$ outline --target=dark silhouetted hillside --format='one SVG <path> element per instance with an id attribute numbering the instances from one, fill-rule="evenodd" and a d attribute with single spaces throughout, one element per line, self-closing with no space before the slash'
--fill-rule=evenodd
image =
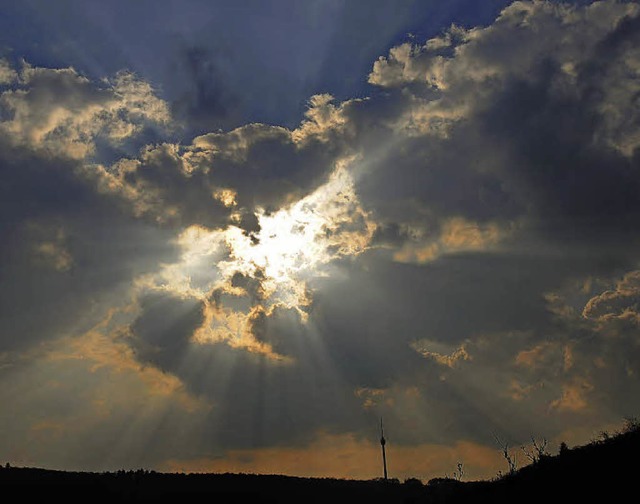
<path id="1" fill-rule="evenodd" d="M 621 432 L 581 447 L 563 449 L 559 455 L 542 457 L 539 461 L 514 473 L 492 481 L 462 482 L 437 477 L 424 486 L 419 480 L 411 479 L 404 482 L 372 480 L 367 481 L 289 477 L 273 475 L 221 474 L 168 474 L 142 470 L 110 473 L 67 472 L 28 468 L 0 468 L 0 488 L 2 499 L 8 502 L 34 501 L 47 502 L 62 498 L 64 502 L 146 502 L 297 503 L 336 502 L 454 504 L 459 503 L 543 503 L 591 501 L 601 499 L 605 502 L 618 502 L 627 494 L 632 501 L 637 499 L 638 455 L 640 448 L 640 426 L 633 421 Z"/>
<path id="2" fill-rule="evenodd" d="M 638 499 L 638 459 L 640 452 L 640 424 L 635 421 L 628 421 L 624 429 L 612 436 L 603 435 L 600 439 L 587 445 L 570 449 L 561 449 L 561 453 L 555 456 L 544 456 L 538 462 L 525 467 L 514 473 L 493 481 L 472 482 L 459 485 L 448 495 L 446 500 L 437 500 L 433 502 L 460 503 L 466 502 L 509 503 L 516 503 L 597 502 L 618 502 Z"/>

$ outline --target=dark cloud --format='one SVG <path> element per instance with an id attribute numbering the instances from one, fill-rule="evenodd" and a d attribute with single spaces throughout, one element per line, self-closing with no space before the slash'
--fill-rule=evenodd
<path id="1" fill-rule="evenodd" d="M 217 186 L 209 179 L 205 171 L 192 171 L 185 167 L 176 146 L 165 144 L 149 148 L 143 153 L 140 161 L 135 161 L 129 165 L 120 165 L 117 175 L 120 181 L 116 193 L 121 192 L 126 199 L 129 187 L 137 191 L 131 202 L 136 213 L 141 213 L 153 220 L 157 220 L 181 227 L 187 227 L 194 224 L 215 228 L 226 225 L 230 216 L 230 210 L 214 196 Z"/>
<path id="2" fill-rule="evenodd" d="M 131 344 L 140 360 L 144 362 L 150 362 L 164 370 L 175 369 L 180 364 L 192 336 L 196 329 L 202 324 L 204 319 L 202 303 L 198 300 L 188 299 L 183 299 L 171 294 L 161 293 L 148 293 L 140 301 L 141 313 L 131 325 L 132 339 Z"/>
<path id="3" fill-rule="evenodd" d="M 492 222 L 499 226 L 518 223 L 513 239 L 522 243 L 536 242 L 540 250 L 552 245 L 581 256 L 586 250 L 602 258 L 619 256 L 620 265 L 628 264 L 627 246 L 637 247 L 632 224 L 637 220 L 638 156 L 632 147 L 637 127 L 636 115 L 635 82 L 631 76 L 638 65 L 637 54 L 629 49 L 637 43 L 637 12 L 630 6 L 596 5 L 580 11 L 543 4 L 512 4 L 495 24 L 472 33 L 457 27 L 423 46 L 402 45 L 392 50 L 388 58 L 377 61 L 369 80 L 389 89 L 386 93 L 346 110 L 356 125 L 362 124 L 365 169 L 357 182 L 362 201 L 389 229 L 395 226 L 411 239 L 407 227 L 420 230 L 423 237 L 436 235 L 447 220 L 459 215 L 474 223 Z M 573 16 L 572 25 L 565 29 L 561 50 L 546 50 L 561 34 L 558 19 Z M 365 119 L 372 115 L 388 127 L 371 129 Z M 550 38 L 541 38 L 529 31 L 534 25 L 547 32 Z M 595 22 L 598 14 L 610 20 L 610 30 Z M 400 103 L 389 110 L 375 102 Z M 510 47 L 516 34 L 522 39 L 517 48 Z M 529 19 L 527 26 L 516 24 L 519 18 Z"/>
<path id="4" fill-rule="evenodd" d="M 0 203 L 1 350 L 24 350 L 46 339 L 85 332 L 115 306 L 135 304 L 116 314 L 121 326 L 108 334 L 130 367 L 150 384 L 162 375 L 171 393 L 211 407 L 197 413 L 203 424 L 181 449 L 159 441 L 156 454 L 134 460 L 164 459 L 174 449 L 189 456 L 222 456 L 226 450 L 309 443 L 319 432 L 363 434 L 381 413 L 396 429 L 395 443 L 452 443 L 465 438 L 489 445 L 496 430 L 521 443 L 533 434 L 555 437 L 574 423 L 587 427 L 610 422 L 635 407 L 639 387 L 637 243 L 639 144 L 638 99 L 638 9 L 635 3 L 603 2 L 580 8 L 546 2 L 515 2 L 485 29 L 453 27 L 423 45 L 400 44 L 375 62 L 368 81 L 376 87 L 369 97 L 338 102 L 327 94 L 310 97 L 304 121 L 296 129 L 257 123 L 202 135 L 184 144 L 155 143 L 115 162 L 101 157 L 100 141 L 128 151 L 147 140 L 135 136 L 150 125 L 169 121 L 166 104 L 156 98 L 152 88 L 130 74 L 99 85 L 72 70 L 28 69 L 19 76 L 2 62 L 3 96 Z M 195 130 L 233 123 L 243 105 L 265 97 L 240 98 L 224 61 L 255 43 L 252 39 L 222 56 L 204 44 L 186 43 L 175 64 L 184 86 L 176 86 L 173 110 Z M 353 177 L 353 187 L 315 196 L 335 200 L 310 203 L 304 218 L 296 214 L 283 236 L 299 236 L 325 213 L 331 217 L 306 245 L 317 254 L 318 271 L 284 270 L 291 282 L 268 277 L 269 250 L 245 262 L 233 255 L 260 244 L 260 215 L 275 215 L 330 180 L 337 167 Z M 234 249 L 233 240 L 222 231 L 236 225 L 252 238 Z M 318 62 L 282 60 L 308 77 Z M 300 289 L 279 299 L 272 289 Z"/>
<path id="5" fill-rule="evenodd" d="M 255 275 L 251 276 L 246 275 L 239 272 L 234 273 L 231 279 L 231 287 L 238 287 L 244 290 L 254 304 L 258 303 L 264 299 L 266 295 L 262 281 L 264 278 L 264 272 L 259 270 Z"/>
<path id="6" fill-rule="evenodd" d="M 156 292 L 145 295 L 140 302 L 141 312 L 130 327 L 132 336 L 128 341 L 139 359 L 179 378 L 190 392 L 215 405 L 207 420 L 208 426 L 203 434 L 207 443 L 205 450 L 253 448 L 311 440 L 318 429 L 333 431 L 355 428 L 362 423 L 362 412 L 351 385 L 343 380 L 340 369 L 335 367 L 321 336 L 301 322 L 299 315 L 294 310 L 277 309 L 269 315 L 259 310 L 254 311 L 249 323 L 253 334 L 258 340 L 273 345 L 274 349 L 294 359 L 283 363 L 262 354 L 231 346 L 228 342 L 195 343 L 192 339 L 193 333 L 203 323 L 202 304 L 197 300 L 180 298 L 166 293 Z"/>
<path id="7" fill-rule="evenodd" d="M 637 200 L 633 195 L 638 188 L 638 179 L 634 175 L 638 162 L 637 158 L 629 158 L 610 146 L 594 143 L 603 120 L 593 110 L 602 106 L 602 101 L 594 103 L 586 96 L 555 96 L 552 83 L 560 69 L 553 65 L 543 65 L 544 69 L 538 72 L 541 80 L 533 84 L 522 82 L 512 82 L 491 109 L 481 118 L 481 126 L 503 140 L 503 149 L 510 151 L 514 169 L 505 174 L 522 197 L 527 199 L 534 218 L 557 240 L 595 242 L 602 240 L 603 233 L 617 242 L 614 246 L 619 246 L 621 237 L 629 235 L 631 223 L 636 219 L 638 213 Z"/>
<path id="8" fill-rule="evenodd" d="M 522 204 L 511 194 L 503 179 L 495 174 L 487 171 L 487 167 L 502 161 L 501 154 L 495 152 L 477 135 L 476 124 L 456 126 L 447 139 L 423 137 L 413 138 L 399 137 L 389 130 L 387 139 L 375 139 L 374 143 L 391 146 L 388 150 L 382 150 L 372 145 L 372 151 L 366 148 L 365 152 L 380 152 L 367 161 L 367 171 L 358 182 L 358 189 L 364 204 L 383 219 L 411 219 L 414 212 L 420 212 L 415 218 L 437 226 L 440 219 L 450 216 L 464 216 L 481 222 L 485 221 L 517 218 L 523 211 Z"/>
<path id="9" fill-rule="evenodd" d="M 542 332 L 551 325 L 551 318 L 543 294 L 557 287 L 564 271 L 574 271 L 575 265 L 570 261 L 546 261 L 535 257 L 492 254 L 462 254 L 438 260 L 426 266 L 393 263 L 373 258 L 363 261 L 364 267 L 351 267 L 343 281 L 323 281 L 314 299 L 310 320 L 319 327 L 336 362 L 357 386 L 380 387 L 392 383 L 410 370 L 423 365 L 422 358 L 409 345 L 416 340 L 427 339 L 453 345 L 491 333 L 504 333 L 534 329 Z"/>
<path id="10" fill-rule="evenodd" d="M 296 139 L 291 131 L 280 127 L 254 124 L 225 133 L 210 134 L 196 138 L 193 145 L 185 148 L 172 144 L 151 146 L 144 150 L 138 159 L 120 161 L 103 178 L 109 192 L 118 194 L 131 202 L 135 213 L 143 214 L 157 220 L 187 227 L 196 224 L 215 229 L 232 223 L 251 233 L 259 230 L 256 212 L 260 209 L 272 212 L 303 197 L 325 181 L 345 149 L 343 142 L 329 142 L 320 137 L 322 131 Z M 227 201 L 220 195 L 228 190 L 231 200 Z"/>
<path id="11" fill-rule="evenodd" d="M 264 442 L 262 425 L 281 424 L 271 412 L 275 383 L 287 383 L 286 411 L 298 420 L 284 423 L 292 433 L 308 434 L 320 424 L 308 414 L 309 402 L 302 396 L 316 370 L 307 357 L 311 340 L 322 346 L 324 362 L 339 379 L 335 392 L 353 412 L 369 397 L 373 409 L 361 411 L 364 416 L 381 410 L 407 429 L 402 442 L 464 436 L 490 443 L 492 431 L 500 430 L 522 441 L 531 435 L 533 413 L 541 408 L 559 414 L 536 426 L 553 436 L 565 426 L 562 419 L 592 409 L 595 397 L 603 397 L 593 374 L 585 375 L 566 363 L 573 344 L 583 360 L 593 351 L 577 343 L 595 338 L 594 328 L 559 319 L 548 297 L 568 283 L 593 275 L 605 276 L 631 266 L 636 253 L 621 242 L 634 243 L 635 198 L 637 157 L 617 140 L 629 136 L 609 126 L 615 114 L 603 104 L 621 110 L 634 106 L 629 95 L 617 94 L 614 102 L 605 91 L 613 68 L 629 64 L 629 50 L 620 50 L 618 65 L 600 62 L 599 50 L 609 38 L 631 40 L 636 36 L 620 12 L 610 14 L 613 29 L 596 28 L 592 11 L 581 11 L 585 34 L 572 27 L 567 44 L 557 53 L 547 51 L 549 40 L 528 33 L 527 25 L 549 30 L 550 39 L 561 36 L 557 21 L 573 11 L 552 8 L 549 4 L 514 4 L 494 25 L 471 36 L 460 28 L 431 45 L 442 50 L 396 54 L 397 66 L 377 75 L 387 90 L 368 99 L 347 102 L 329 112 L 325 98 L 316 98 L 312 147 L 295 145 L 287 130 L 253 126 L 230 133 L 204 136 L 195 145 L 210 153 L 211 175 L 237 191 L 243 206 L 281 202 L 287 191 L 271 193 L 270 181 L 294 180 L 323 172 L 333 159 L 314 148 L 361 154 L 353 164 L 357 194 L 379 224 L 374 244 L 387 247 L 335 266 L 336 275 L 312 281 L 307 323 L 293 309 L 253 310 L 249 325 L 254 337 L 295 362 L 289 367 L 272 363 L 266 356 L 236 357 L 232 375 L 233 400 L 194 373 L 173 369 L 193 390 L 212 398 L 241 423 L 223 425 L 227 438 L 242 444 L 240 432 L 253 432 L 254 447 Z M 438 252 L 407 264 L 388 259 L 406 244 L 424 246 L 437 241 Z M 421 341 L 440 347 L 440 360 L 423 355 L 414 346 Z M 255 280 L 237 274 L 232 285 L 253 292 Z M 244 186 L 244 168 L 259 182 L 260 194 Z M 337 409 L 335 397 L 312 394 L 328 409 Z M 446 358 L 463 347 L 466 357 L 448 367 Z M 241 352 L 218 342 L 209 352 L 216 354 Z M 342 429 L 350 428 L 352 414 L 332 417 Z M 522 32 L 524 43 L 512 50 L 512 37 Z M 233 148 L 246 140 L 249 146 L 239 157 Z M 497 232 L 463 234 L 464 227 Z M 272 427 L 274 436 L 287 436 L 286 429 Z M 429 414 L 432 421 L 408 427 Z M 410 407 L 411 393 L 422 398 Z M 302 163 L 301 155 L 309 155 L 312 165 Z M 184 358 L 197 360 L 195 349 Z M 589 42 L 579 50 L 581 36 Z M 524 16 L 531 25 L 517 24 Z M 305 164 L 300 176 L 294 167 Z"/>
<path id="12" fill-rule="evenodd" d="M 95 85 L 72 69 L 52 69 L 32 67 L 25 63 L 15 76 L 19 81 L 2 90 L 0 102 L 3 112 L 0 169 L 2 181 L 0 188 L 0 231 L 3 237 L 0 247 L 0 270 L 2 278 L 0 323 L 3 350 L 25 350 L 37 342 L 85 330 L 104 316 L 104 310 L 129 294 L 131 278 L 157 268 L 157 260 L 173 258 L 177 248 L 169 242 L 171 235 L 134 219 L 111 198 L 98 192 L 81 160 L 95 153 L 95 142 L 100 138 L 111 141 L 131 136 L 151 118 L 166 117 L 161 102 L 151 95 L 148 85 L 127 74 L 121 74 L 113 82 Z"/>
<path id="13" fill-rule="evenodd" d="M 288 129 L 263 125 L 249 125 L 226 134 L 213 134 L 196 138 L 195 143 L 196 149 L 202 149 L 203 162 L 211 167 L 211 175 L 220 185 L 237 190 L 238 205 L 252 208 L 259 206 L 271 211 L 276 210 L 285 204 L 301 198 L 319 185 L 335 167 L 335 163 L 345 152 L 345 147 L 338 137 L 336 142 L 325 142 L 319 134 L 310 134 L 301 141 L 296 140 Z"/>
<path id="14" fill-rule="evenodd" d="M 168 241 L 170 235 L 133 220 L 108 199 L 96 194 L 91 184 L 75 175 L 76 163 L 62 158 L 54 158 L 11 147 L 5 144 L 0 155 L 0 168 L 3 182 L 0 188 L 0 231 L 3 237 L 0 249 L 0 269 L 2 280 L 0 318 L 3 349 L 24 349 L 38 341 L 77 331 L 103 316 L 104 303 L 118 303 L 118 296 L 126 295 L 132 277 L 157 268 L 157 260 L 173 258 L 176 250 Z"/>
<path id="15" fill-rule="evenodd" d="M 183 46 L 179 43 L 175 56 L 172 60 L 165 86 L 165 92 L 174 97 L 170 103 L 174 116 L 184 124 L 190 132 L 204 132 L 222 129 L 228 130 L 238 125 L 243 112 L 241 108 L 241 97 L 229 84 L 229 75 L 233 67 L 231 63 L 238 57 L 229 46 L 212 51 L 208 46 Z"/>
<path id="16" fill-rule="evenodd" d="M 437 261 L 425 271 L 425 267 L 369 261 L 368 269 L 352 268 L 342 281 L 326 280 L 318 289 L 307 323 L 303 324 L 297 311 L 277 308 L 269 314 L 259 309 L 251 318 L 251 331 L 258 340 L 272 345 L 276 352 L 294 358 L 293 364 L 278 364 L 263 356 L 231 348 L 225 343 L 197 346 L 185 344 L 201 317 L 172 334 L 168 320 L 181 320 L 174 311 L 196 314 L 198 303 L 163 296 L 157 310 L 148 308 L 140 319 L 161 321 L 154 344 L 159 343 L 158 355 L 171 356 L 169 367 L 162 367 L 180 377 L 191 390 L 217 403 L 220 416 L 216 416 L 216 442 L 228 446 L 258 447 L 279 440 L 308 439 L 317 427 L 352 428 L 381 409 L 397 427 L 406 425 L 406 431 L 396 435 L 396 442 L 433 442 L 465 436 L 483 442 L 492 442 L 492 432 L 503 429 L 516 439 L 526 440 L 531 432 L 530 409 L 514 405 L 507 392 L 512 362 L 522 347 L 537 345 L 554 326 L 542 293 L 558 285 L 558 263 L 548 263 L 544 277 L 537 259 L 470 255 Z M 492 334 L 489 346 L 480 342 L 469 347 L 473 360 L 442 382 L 442 366 L 424 359 L 409 344 L 422 338 L 449 343 L 480 340 Z M 432 423 L 416 426 L 403 416 L 408 412 L 382 404 L 374 409 L 361 411 L 362 399 L 355 390 L 385 390 L 386 397 L 398 401 L 417 386 L 424 398 L 410 407 L 412 418 L 428 415 Z M 473 373 L 479 373 L 487 383 L 469 396 Z M 539 400 L 543 404 L 556 399 L 561 389 L 551 387 Z M 237 274 L 233 286 L 245 288 L 253 282 Z M 531 335 L 509 339 L 506 335 L 532 331 Z M 545 434 L 560 426 L 546 426 Z"/>

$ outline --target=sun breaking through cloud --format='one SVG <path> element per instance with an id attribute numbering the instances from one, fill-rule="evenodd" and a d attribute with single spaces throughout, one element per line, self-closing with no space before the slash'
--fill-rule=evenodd
<path id="1" fill-rule="evenodd" d="M 5 3 L 0 26 L 0 398 L 0 458 L 55 468 L 96 470 L 138 467 L 278 471 L 299 475 L 364 476 L 375 470 L 379 417 L 384 415 L 390 475 L 437 477 L 463 456 L 471 474 L 487 475 L 500 469 L 493 433 L 517 446 L 535 436 L 578 443 L 640 409 L 640 237 L 637 230 L 640 207 L 640 5 L 625 1 L 538 1 L 364 2 L 259 2 L 255 9 L 235 9 L 224 3 L 158 1 L 152 9 L 73 0 L 66 9 L 39 1 Z"/>
<path id="2" fill-rule="evenodd" d="M 222 340 L 257 351 L 271 353 L 271 348 L 255 341 L 252 324 L 258 315 L 269 315 L 276 308 L 295 309 L 304 322 L 308 317 L 307 310 L 312 300 L 312 293 L 308 284 L 309 280 L 328 275 L 332 260 L 356 257 L 367 249 L 377 227 L 360 205 L 349 168 L 354 159 L 339 161 L 327 181 L 310 194 L 291 205 L 270 213 L 261 208 L 256 209 L 258 230 L 249 232 L 233 225 L 223 230 L 208 230 L 199 226 L 188 227 L 176 240 L 181 249 L 181 261 L 165 265 L 159 275 L 146 279 L 141 283 L 181 295 L 195 297 L 204 303 L 207 316 L 203 325 L 194 335 L 194 340 L 203 343 Z"/>

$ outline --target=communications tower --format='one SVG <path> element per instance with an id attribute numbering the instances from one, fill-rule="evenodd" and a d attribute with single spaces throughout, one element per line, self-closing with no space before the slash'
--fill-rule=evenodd
<path id="1" fill-rule="evenodd" d="M 387 480 L 387 473 L 386 454 L 385 449 L 386 441 L 384 435 L 382 418 L 381 417 L 380 424 L 381 436 L 380 441 L 382 452 L 383 470 L 384 480 Z"/>

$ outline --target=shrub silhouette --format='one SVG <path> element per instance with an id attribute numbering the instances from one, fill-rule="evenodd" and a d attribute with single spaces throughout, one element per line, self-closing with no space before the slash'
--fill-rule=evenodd
<path id="1" fill-rule="evenodd" d="M 546 448 L 548 443 L 547 438 L 542 438 L 540 441 L 535 439 L 535 437 L 531 436 L 531 447 L 523 446 L 521 448 L 525 455 L 530 461 L 533 465 L 539 462 L 544 458 L 550 456 Z"/>
<path id="2" fill-rule="evenodd" d="M 566 455 L 566 454 L 569 450 L 568 446 L 567 445 L 564 441 L 562 441 L 559 446 L 559 454 L 562 455 Z"/>

